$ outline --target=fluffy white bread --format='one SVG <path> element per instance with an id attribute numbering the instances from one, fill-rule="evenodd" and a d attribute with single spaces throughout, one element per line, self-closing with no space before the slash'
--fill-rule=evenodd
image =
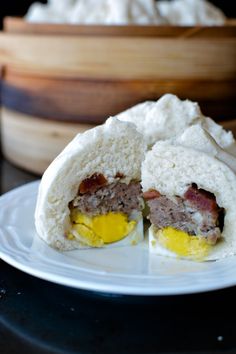
<path id="1" fill-rule="evenodd" d="M 226 150 L 230 152 L 230 151 L 234 152 L 235 155 L 236 153 L 236 143 L 233 135 L 231 131 L 227 131 L 220 125 L 216 123 L 210 118 L 203 116 L 202 117 L 200 121 L 201 121 L 202 125 L 209 133 L 212 136 L 219 146 Z"/>
<path id="2" fill-rule="evenodd" d="M 224 227 L 222 235 L 222 241 L 216 244 L 207 258 L 207 260 L 219 259 L 236 253 L 236 176 L 232 170 L 224 163 L 216 158 L 204 152 L 187 147 L 174 145 L 167 141 L 160 141 L 155 144 L 152 150 L 147 153 L 145 160 L 142 165 L 142 185 L 144 192 L 153 189 L 157 190 L 162 194 L 168 197 L 174 196 L 178 196 L 182 197 L 188 188 L 192 183 L 196 183 L 200 187 L 214 194 L 218 205 L 224 208 L 226 213 L 224 223 Z M 157 244 L 155 245 L 150 242 L 150 251 L 160 254 L 166 254 L 166 250 L 162 252 L 162 248 Z M 152 230 L 150 230 L 150 240 L 153 238 Z"/>
<path id="3" fill-rule="evenodd" d="M 198 121 L 201 116 L 201 111 L 197 103 L 192 102 L 188 100 L 183 101 L 173 94 L 166 94 L 156 101 L 148 101 L 137 105 L 121 113 L 116 116 L 119 120 L 132 122 L 136 125 L 139 132 L 143 133 L 149 145 L 153 145 L 156 141 L 170 138 L 183 132 L 186 127 Z"/>
<path id="4" fill-rule="evenodd" d="M 34 23 L 62 23 L 66 21 L 65 17 L 58 14 L 51 10 L 48 6 L 37 2 L 32 4 L 28 10 L 27 14 L 25 16 L 26 21 Z"/>
<path id="5" fill-rule="evenodd" d="M 121 180 L 128 184 L 132 179 L 140 180 L 141 163 L 144 158 L 146 147 L 142 137 L 137 131 L 134 125 L 127 123 L 123 123 L 115 119 L 110 119 L 103 125 L 90 130 L 82 134 L 77 135 L 58 157 L 53 161 L 43 175 L 39 190 L 35 214 L 35 224 L 38 235 L 50 245 L 60 250 L 68 250 L 77 248 L 81 248 L 79 242 L 67 240 L 64 235 L 70 229 L 70 223 L 68 203 L 74 199 L 77 194 L 79 185 L 85 178 L 96 172 L 101 173 L 107 178 L 108 182 L 114 182 L 114 177 L 118 172 L 122 173 L 127 177 Z"/>
<path id="6" fill-rule="evenodd" d="M 157 8 L 154 0 L 78 0 L 73 12 L 73 14 L 70 20 L 71 23 L 98 24 L 113 24 L 117 25 L 128 24 L 161 24 L 166 23 L 166 20 L 161 17 Z"/>
<path id="7" fill-rule="evenodd" d="M 56 23 L 65 22 L 75 24 L 112 24 L 116 25 L 129 24 L 161 24 L 166 23 L 165 19 L 161 17 L 157 8 L 154 0 L 49 0 L 47 6 L 39 3 L 35 3 L 30 7 L 26 16 L 26 20 L 33 22 L 52 22 Z"/>
<path id="8" fill-rule="evenodd" d="M 64 23 L 68 22 L 72 14 L 75 2 L 75 0 L 49 0 L 47 4 L 38 3 L 38 2 L 32 4 L 29 8 L 25 18 L 28 22 L 39 23 Z"/>
<path id="9" fill-rule="evenodd" d="M 235 145 L 235 141 L 231 132 L 226 132 L 221 126 L 217 124 L 211 119 L 204 116 L 198 104 L 189 100 L 181 100 L 176 96 L 172 94 L 166 94 L 157 101 L 148 101 L 137 105 L 121 113 L 116 116 L 119 120 L 133 122 L 136 126 L 138 131 L 144 135 L 147 143 L 150 147 L 157 141 L 175 137 L 179 135 L 188 127 L 192 125 L 201 123 L 205 129 L 209 132 L 220 146 L 225 149 L 230 149 Z"/>
<path id="10" fill-rule="evenodd" d="M 70 8 L 76 4 L 77 0 L 48 0 L 48 6 L 49 6 L 54 9 L 56 10 L 54 11 L 61 12 L 67 10 L 69 8 Z"/>
<path id="11" fill-rule="evenodd" d="M 236 173 L 236 157 L 226 151 L 219 146 L 214 139 L 204 127 L 204 124 L 199 123 L 189 127 L 179 136 L 177 138 L 173 139 L 172 144 L 179 145 L 192 148 L 209 154 L 215 157 L 223 162 L 227 165 Z"/>
<path id="12" fill-rule="evenodd" d="M 157 2 L 157 7 L 161 14 L 170 24 L 177 25 L 183 25 L 190 26 L 199 24 L 206 25 L 223 25 L 226 20 L 224 13 L 218 8 L 209 2 L 205 0 L 177 0 L 169 1 L 163 0 Z"/>

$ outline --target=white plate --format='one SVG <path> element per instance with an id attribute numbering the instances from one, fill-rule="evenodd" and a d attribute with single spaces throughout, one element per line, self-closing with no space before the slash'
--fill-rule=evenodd
<path id="1" fill-rule="evenodd" d="M 137 246 L 129 246 L 111 249 L 98 249 L 80 250 L 61 253 L 49 247 L 37 237 L 34 225 L 34 212 L 39 182 L 34 182 L 14 190 L 0 197 L 0 257 L 9 264 L 27 273 L 48 281 L 82 289 L 128 295 L 168 295 L 192 293 L 213 290 L 236 285 L 236 256 L 216 262 L 197 263 L 188 261 L 172 259 L 148 254 L 147 241 Z"/>

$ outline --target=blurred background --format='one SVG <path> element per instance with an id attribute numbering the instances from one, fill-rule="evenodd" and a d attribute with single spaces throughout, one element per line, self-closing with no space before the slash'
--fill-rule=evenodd
<path id="1" fill-rule="evenodd" d="M 90 26 L 60 26 L 46 25 L 34 26 L 18 19 L 9 18 L 5 25 L 5 33 L 1 33 L 0 54 L 1 144 L 4 157 L 18 166 L 40 175 L 50 163 L 75 135 L 104 122 L 107 117 L 112 116 L 146 100 L 156 100 L 166 93 L 172 93 L 181 98 L 199 102 L 203 113 L 221 123 L 226 129 L 236 130 L 236 108 L 235 104 L 236 82 L 235 60 L 236 56 L 236 23 L 231 22 L 231 26 L 191 28 L 172 27 L 159 30 L 158 26 L 149 34 L 150 28 L 141 27 L 134 32 L 130 26 L 122 28 L 113 28 L 109 35 L 105 36 L 110 30 L 108 26 L 99 33 Z M 34 0 L 0 0 L 0 27 L 2 27 L 4 17 L 23 17 Z M 213 4 L 221 8 L 228 18 L 236 18 L 235 1 L 225 0 L 210 0 Z M 84 33 L 89 33 L 89 41 L 85 40 Z M 141 38 L 138 43 L 133 37 Z M 149 42 L 149 36 L 153 36 L 153 40 Z M 98 47 L 97 42 L 103 36 Z M 78 42 L 81 35 L 84 39 Z M 47 0 L 40 0 L 45 4 Z M 125 41 L 120 41 L 121 36 Z"/>
<path id="2" fill-rule="evenodd" d="M 23 16 L 27 11 L 27 10 L 32 3 L 36 1 L 32 0 L 2 0 L 0 6 L 0 25 L 2 28 L 2 19 L 6 16 Z M 236 7 L 234 7 L 235 3 L 235 1 L 231 0 L 212 0 L 211 2 L 220 7 L 225 13 L 228 17 L 235 17 L 236 15 Z M 46 3 L 47 1 L 46 0 L 42 0 L 41 3 Z"/>

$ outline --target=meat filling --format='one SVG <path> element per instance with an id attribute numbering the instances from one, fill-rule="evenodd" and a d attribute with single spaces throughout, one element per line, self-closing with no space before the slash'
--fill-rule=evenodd
<path id="1" fill-rule="evenodd" d="M 119 181 L 113 183 L 100 186 L 95 190 L 94 187 L 91 191 L 87 191 L 83 194 L 79 192 L 76 198 L 72 201 L 70 206 L 78 209 L 82 213 L 92 216 L 104 214 L 111 212 L 120 212 L 129 215 L 134 211 L 141 211 L 143 207 L 143 203 L 140 183 L 133 181 L 128 184 L 122 183 L 119 179 Z"/>
<path id="2" fill-rule="evenodd" d="M 206 238 L 209 244 L 215 244 L 221 236 L 221 232 L 223 228 L 224 214 L 224 210 L 217 205 L 215 196 L 213 194 L 202 189 L 198 189 L 197 184 L 192 184 L 186 192 L 183 198 L 177 196 L 170 199 L 165 196 L 147 192 L 146 197 L 148 205 L 150 209 L 150 214 L 149 216 L 150 220 L 158 229 L 170 226 L 176 229 L 181 230 L 191 235 L 198 235 Z"/>

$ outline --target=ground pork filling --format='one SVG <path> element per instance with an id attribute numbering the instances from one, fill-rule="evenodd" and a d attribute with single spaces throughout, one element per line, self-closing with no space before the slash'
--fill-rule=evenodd
<path id="1" fill-rule="evenodd" d="M 143 208 L 143 202 L 141 189 L 140 182 L 132 181 L 128 184 L 122 182 L 122 176 L 116 181 L 110 184 L 107 184 L 106 180 L 100 177 L 100 184 L 96 182 L 96 183 L 91 184 L 91 180 L 95 179 L 94 175 L 90 177 L 89 188 L 84 188 L 84 180 L 82 183 L 82 194 L 80 187 L 78 194 L 74 200 L 70 204 L 70 208 L 75 208 L 82 213 L 90 216 L 103 215 L 112 212 L 125 213 L 123 214 L 129 215 L 135 211 L 141 211 Z"/>
<path id="2" fill-rule="evenodd" d="M 205 238 L 209 244 L 214 245 L 221 236 L 224 224 L 224 209 L 218 206 L 214 194 L 198 188 L 196 184 L 192 184 L 186 192 L 183 198 L 177 196 L 168 198 L 153 190 L 144 193 L 144 200 L 145 198 L 150 209 L 149 218 L 151 222 L 158 230 L 169 226 L 187 233 L 194 236 L 201 236 Z"/>

